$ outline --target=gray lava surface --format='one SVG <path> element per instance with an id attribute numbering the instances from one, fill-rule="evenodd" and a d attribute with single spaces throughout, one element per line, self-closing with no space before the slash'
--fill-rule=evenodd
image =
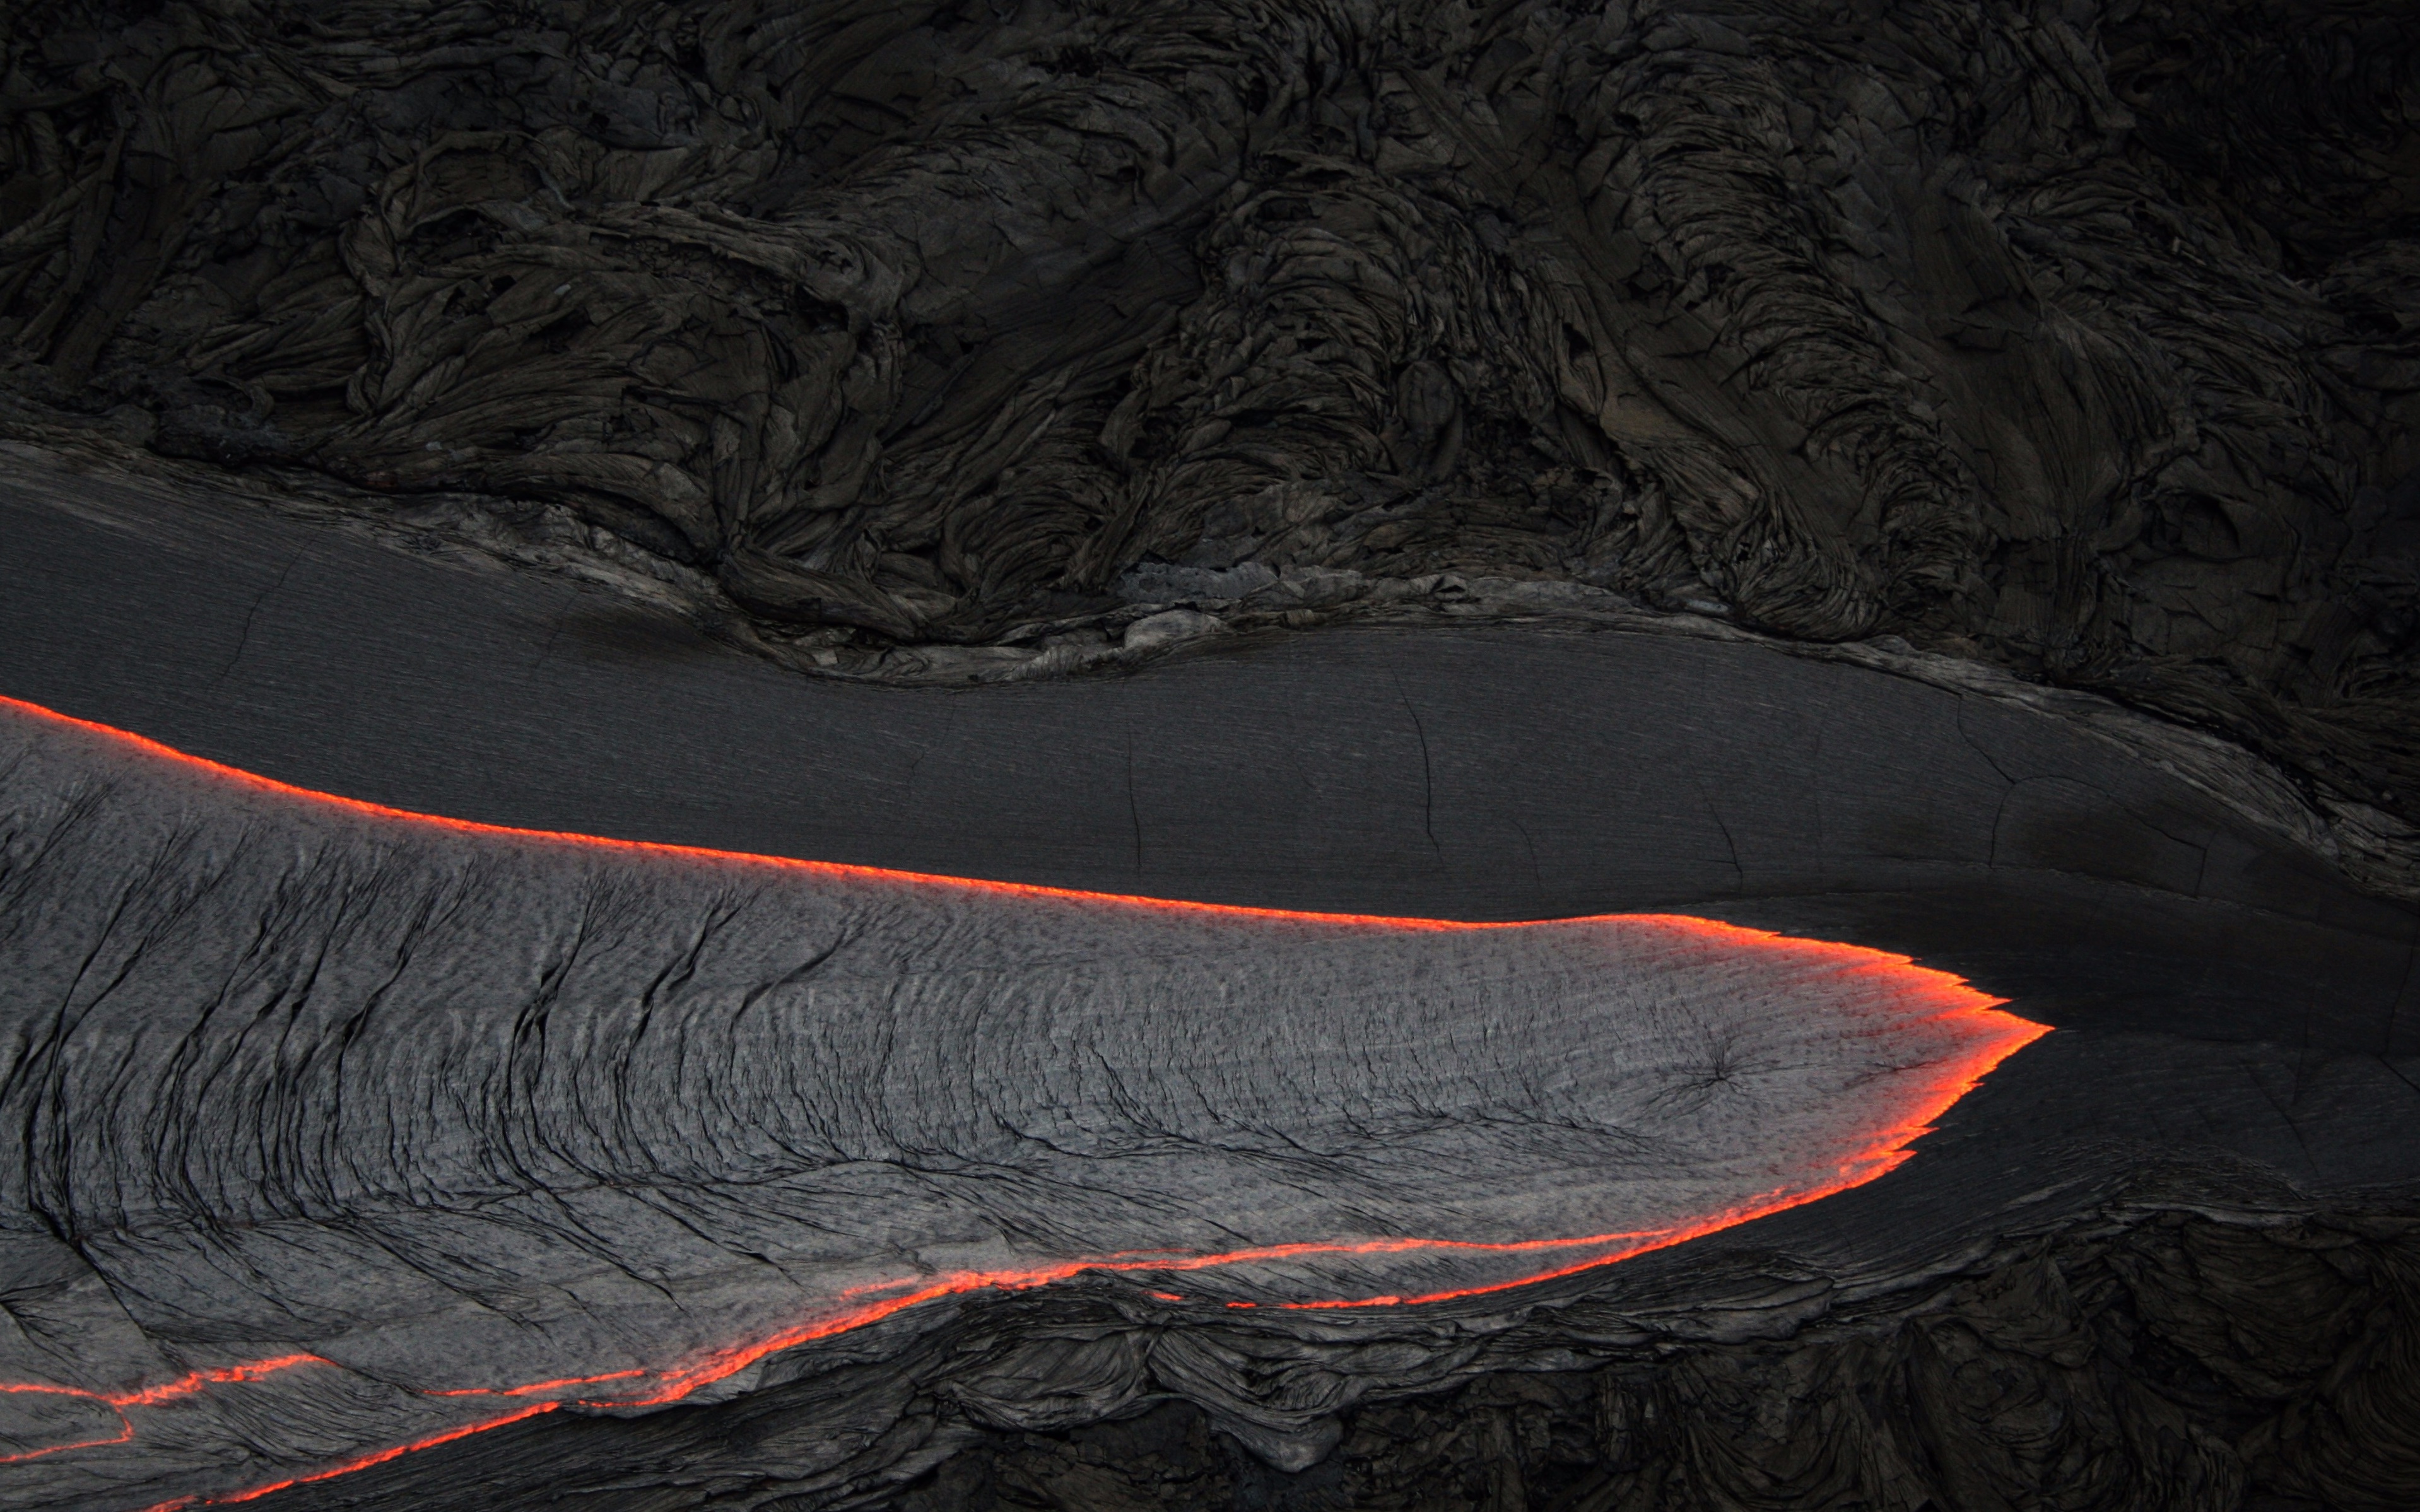
<path id="1" fill-rule="evenodd" d="M 592 1505 L 823 1504 L 878 1496 L 994 1433 L 1070 1429 L 1172 1399 L 1289 1471 L 1340 1463 L 1342 1421 L 1371 1404 L 1478 1379 L 1769 1339 L 1814 1363 L 1835 1332 L 2009 1270 L 2007 1242 L 2075 1243 L 2152 1209 L 2274 1226 L 2329 1203 L 2389 1208 L 2414 1180 L 2413 916 L 2334 881 L 2324 856 L 2071 723 L 1994 699 L 1749 646 L 1641 634 L 1350 632 L 1188 656 L 1117 682 L 911 691 L 805 681 L 575 585 L 549 589 L 211 503 L 26 472 L 5 492 L 0 690 L 292 783 L 475 822 L 1251 906 L 1492 920 L 1668 910 L 1895 951 L 1964 977 L 2056 1032 L 2005 1063 L 1880 1180 L 1671 1249 L 1512 1292 L 1352 1313 L 1170 1304 L 1205 1287 L 1096 1273 L 1030 1290 L 952 1295 L 758 1361 L 729 1401 L 625 1416 L 558 1411 L 281 1496 L 441 1505 L 469 1475 L 514 1506 L 575 1490 Z M 120 1032 L 75 1071 L 126 1095 L 38 1153 L 52 1194 L 137 1211 L 163 1196 L 233 1218 L 146 1282 L 187 1322 L 251 1296 L 275 1306 L 198 1329 L 230 1355 L 296 1337 L 293 1317 L 363 1368 L 301 1366 L 194 1395 L 224 1421 L 192 1439 L 59 1454 L 8 1472 L 30 1505 L 54 1502 L 81 1455 L 145 1475 L 161 1445 L 233 1489 L 252 1453 L 332 1466 L 412 1412 L 430 1433 L 472 1416 L 418 1390 L 555 1358 L 644 1370 L 743 1333 L 747 1286 L 648 1295 L 632 1253 L 695 1244 L 706 1152 L 745 1169 L 772 1124 L 661 1089 L 600 1104 L 534 1143 L 414 1087 L 487 1086 L 504 1106 L 580 1108 L 582 1078 L 612 1063 L 714 1081 L 714 1069 L 617 1057 L 646 991 L 702 1005 L 671 961 L 724 988 L 812 961 L 873 893 L 734 860 L 603 865 L 594 848 L 461 835 L 397 840 L 365 819 L 298 820 L 267 797 L 161 797 L 142 780 L 79 813 L 125 838 L 89 852 L 103 890 L 131 855 L 166 855 L 227 887 L 186 891 L 251 927 L 194 937 L 267 985 L 201 1040 L 240 1047 L 266 1003 L 300 1010 L 316 931 L 424 929 L 534 948 L 464 954 L 444 1036 L 397 1037 L 391 1102 L 309 1099 L 293 1077 L 262 1076 L 232 1122 L 111 1065 L 161 1066 L 196 1087 L 214 1063 Z M 317 1284 L 260 1257 L 320 1194 L 356 1194 L 352 1149 L 391 1194 L 464 1188 L 493 1160 L 682 1171 L 683 1201 L 666 1209 L 604 1180 L 577 1196 L 624 1213 L 580 1244 L 561 1217 L 441 1216 L 403 1202 L 392 1219 L 512 1235 L 514 1275 L 616 1278 L 618 1321 L 535 1295 L 455 1356 L 416 1352 L 463 1296 L 365 1227 Z M 1127 970 L 1148 994 L 1218 952 L 1128 950 L 1179 916 L 972 894 L 933 914 L 1009 974 Z M 85 1321 L 131 1300 L 49 1231 L 25 1235 L 9 1304 L 33 1344 L 151 1383 L 168 1313 L 105 1331 Z M 600 1052 L 518 1083 L 507 1011 L 589 916 L 613 1011 L 587 1020 Z M 1118 1191 L 1079 1139 L 1054 1168 L 1090 1196 L 997 1198 L 1031 1254 L 1177 1190 L 1164 1181 Z M 1429 962 L 1476 993 L 1584 1002 L 1533 988 L 1585 956 L 1514 963 L 1506 941 L 1594 938 L 1564 927 L 1472 933 Z M 1349 950 L 1414 948 L 1268 924 L 1296 967 L 1273 979 L 1290 995 L 1342 970 L 1357 1001 L 1393 1012 Z M 244 1139 L 356 1115 L 429 1132 L 427 1168 L 379 1142 Z M 1404 1195 L 1406 1212 L 1444 1199 L 1503 1234 L 1538 1212 L 1536 1191 L 1503 1180 L 1481 1193 Z M 58 1398 L 29 1406 L 23 1435 L 112 1435 L 112 1413 Z M 1186 1153 L 1244 1211 L 1266 1149 Z M 1063 1102 L 1007 1074 L 987 1097 L 1045 1122 Z M 941 1196 L 906 1248 L 974 1234 Z M 1275 1267 L 1243 1279 L 1295 1298 L 1339 1277 Z M 1058 929 L 1102 932 L 1081 965 L 1039 961 Z M 2077 1424 L 2145 1422 L 2124 1396 L 2077 1404 Z M 1275 1107 L 1305 1086 L 1270 1073 L 1233 1090 Z M 332 989 L 377 951 L 325 953 Z M 2145 1475 L 2182 1473 L 2149 1448 L 2118 1456 Z M 2027 1355 L 1977 1321 L 1995 1369 Z M 863 1066 L 863 1047 L 831 1042 L 821 1065 Z M 892 1092 L 868 1073 L 847 1083 L 869 1108 Z M 401 1072 L 450 1061 L 486 1082 Z M 122 1479 L 89 1505 L 143 1505 Z M 744 924 L 803 910 L 798 934 Z"/>
<path id="2" fill-rule="evenodd" d="M 1654 915 L 1503 927 L 1416 928 L 1063 895 L 445 827 L 272 792 L 18 706 L 0 709 L 0 973 L 11 1012 L 2 1119 L 23 1131 L 9 1259 L 83 1302 L 22 1318 L 7 1377 L 117 1396 L 133 1432 L 123 1444 L 23 1461 L 11 1483 L 23 1504 L 81 1504 L 141 1483 L 165 1493 L 235 1491 L 325 1468 L 334 1434 L 367 1452 L 544 1400 L 650 1405 L 744 1388 L 755 1359 L 941 1293 L 1042 1284 L 1102 1258 L 1153 1300 L 1199 1307 L 1367 1304 L 1487 1289 L 1654 1246 L 1882 1175 L 1908 1138 L 1990 1065 L 2040 1032 L 1948 979 L 1880 955 Z M 221 1391 L 143 1401 L 150 1383 L 262 1361 L 291 1426 L 209 1425 Z M 342 1427 L 310 1412 L 330 1397 L 349 1402 Z"/>

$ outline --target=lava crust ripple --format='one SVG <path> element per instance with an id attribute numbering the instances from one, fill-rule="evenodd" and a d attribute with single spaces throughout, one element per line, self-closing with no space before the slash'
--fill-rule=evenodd
<path id="1" fill-rule="evenodd" d="M 1909 1158 L 1908 1143 L 1999 1061 L 2045 1031 L 1955 978 L 1884 953 L 1681 917 L 1635 914 L 1506 925 L 1288 913 L 1083 893 L 469 825 L 297 790 L 26 704 L 0 702 L 0 1097 L 19 1143 L 0 1168 L 0 1254 L 17 1326 L 0 1340 L 0 1504 L 121 1507 L 230 1503 L 555 1408 L 625 1412 L 748 1390 L 762 1360 L 952 1296 L 1119 1272 L 1175 1326 L 1240 1306 L 1353 1314 L 1501 1289 L 1655 1249 L 1871 1180 Z"/>

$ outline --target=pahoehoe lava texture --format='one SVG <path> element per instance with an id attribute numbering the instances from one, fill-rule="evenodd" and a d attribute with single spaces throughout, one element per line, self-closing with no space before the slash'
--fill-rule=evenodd
<path id="1" fill-rule="evenodd" d="M 19 705 L 0 707 L 1 1116 L 22 1142 L 0 1178 L 0 1241 L 38 1319 L 5 1346 L 10 1381 L 74 1389 L 6 1393 L 9 1505 L 123 1506 L 129 1494 L 232 1494 L 566 1400 L 639 1407 L 751 1385 L 758 1360 L 937 1295 L 1058 1280 L 1100 1258 L 1163 1307 L 1385 1305 L 1571 1272 L 1861 1184 L 1900 1165 L 1906 1142 L 1998 1061 L 2042 1032 L 1949 977 L 1875 952 L 1654 915 L 1496 927 L 1258 914 L 468 828 L 299 795 Z"/>
<path id="2" fill-rule="evenodd" d="M 1792 656 L 1742 638 L 1504 626 L 1255 639 L 1122 677 L 943 691 L 801 678 L 583 587 L 388 547 L 190 490 L 27 469 L 0 483 L 0 689 L 306 786 L 489 822 L 1111 892 L 1466 920 L 1675 911 L 1909 953 L 2058 1028 L 1969 1092 L 1889 1177 L 1679 1246 L 1500 1293 L 1348 1312 L 1164 1304 L 1216 1275 L 1102 1274 L 942 1298 L 759 1362 L 740 1396 L 626 1417 L 553 1411 L 276 1495 L 273 1507 L 541 1509 L 1158 1507 L 1601 1508 L 2009 1505 L 2100 1512 L 2325 1503 L 2401 1512 L 2420 1473 L 2408 1218 L 2420 1177 L 2420 1006 L 2412 912 L 2348 888 L 2325 839 L 2193 739 L 2143 738 L 2098 699 L 1978 675 L 1951 681 L 1881 648 Z M 276 1445 L 308 1433 L 333 1466 L 397 1403 L 312 1389 L 308 1364 L 241 1381 L 181 1376 L 141 1346 L 119 1374 L 158 1449 L 186 1411 Z M 0 1300 L 35 1350 L 83 1340 L 109 1304 L 90 1269 L 47 1242 L 12 1251 Z M 49 1444 L 119 1435 L 114 1403 L 59 1395 L 5 1405 Z M 486 1421 L 547 1406 L 542 1396 L 489 1402 Z"/>
<path id="3" fill-rule="evenodd" d="M 54 407 L 10 422 L 56 440 L 77 412 L 157 453 L 347 483 L 359 508 L 433 490 L 520 529 L 554 512 L 634 546 L 703 608 L 743 610 L 760 645 L 845 670 L 886 644 L 1100 637 L 1140 606 L 1302 619 L 1355 601 L 1427 602 L 1470 574 L 1587 584 L 1818 640 L 1892 632 L 2223 728 L 2350 799 L 2416 815 L 2420 608 L 2420 37 L 2402 0 L 1621 0 L 1606 5 L 1211 1 L 1004 6 L 845 0 L 490 5 L 460 0 L 279 0 L 204 6 L 9 0 L 0 42 L 0 327 L 13 388 Z"/>
<path id="4" fill-rule="evenodd" d="M 1510 1507 L 1580 1512 L 1736 1509 L 2017 1507 L 2060 1512 L 2193 1512 L 2249 1505 L 2396 1512 L 2420 1504 L 2420 1456 L 2406 1385 L 2420 1355 L 2410 1299 L 2420 1275 L 2420 1235 L 2411 1222 L 2340 1215 L 2246 1230 L 2181 1212 L 2005 1253 L 1990 1272 L 1936 1287 L 1907 1311 L 1819 1332 L 1789 1350 L 1758 1344 L 1700 1347 L 1590 1372 L 1492 1374 L 1448 1396 L 1357 1411 L 1325 1473 L 1284 1477 L 1223 1446 L 1199 1412 L 1172 1403 L 1137 1420 L 1058 1433 L 1004 1435 L 957 1457 L 893 1504 L 902 1512 L 1027 1507 L 1215 1512 L 1236 1506 L 1426 1512 Z M 480 1467 L 511 1485 L 500 1444 Z"/>

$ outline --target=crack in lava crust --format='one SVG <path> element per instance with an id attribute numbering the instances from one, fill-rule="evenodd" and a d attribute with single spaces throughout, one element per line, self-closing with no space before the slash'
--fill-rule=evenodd
<path id="1" fill-rule="evenodd" d="M 1252 1245 L 1225 1251 L 1127 1249 L 1030 1267 L 943 1271 L 859 1284 L 838 1291 L 832 1305 L 784 1328 L 657 1366 L 503 1384 L 411 1388 L 422 1398 L 509 1399 L 514 1408 L 297 1475 L 236 1490 L 190 1494 L 155 1504 L 148 1512 L 252 1501 L 289 1486 L 329 1478 L 569 1406 L 606 1410 L 652 1408 L 676 1402 L 779 1351 L 855 1330 L 947 1295 L 1030 1289 L 1092 1271 L 1160 1276 L 1310 1258 L 1455 1253 L 1537 1257 L 1537 1264 L 1508 1278 L 1429 1291 L 1225 1302 L 1224 1307 L 1316 1311 L 1419 1305 L 1510 1290 L 1659 1250 L 1875 1180 L 1913 1156 L 1908 1145 L 1996 1065 L 2049 1030 L 1999 1010 L 2002 1001 L 1907 958 L 1837 943 L 1799 939 L 1685 916 L 1620 915 L 1558 923 L 1614 922 L 1666 931 L 1734 952 L 1783 951 L 1845 979 L 1872 980 L 1916 1007 L 1900 1011 L 1894 1023 L 1929 1023 L 1955 1032 L 1958 1047 L 1901 1094 L 1865 1145 L 1828 1165 L 1687 1222 L 1583 1236 L 1490 1241 L 1406 1236 Z M 132 757 L 167 763 L 208 780 L 394 825 L 641 856 L 700 858 L 809 874 L 1017 899 L 1055 899 L 1203 919 L 1263 919 L 1380 932 L 1450 933 L 1529 929 L 1537 925 L 1305 913 L 1112 895 L 498 826 L 411 812 L 294 787 L 177 751 L 140 736 L 3 698 L 0 709 L 55 729 L 80 731 Z M 0 1458 L 0 1465 L 130 1443 L 137 1437 L 135 1412 L 169 1406 L 219 1387 L 333 1363 L 300 1351 L 192 1371 L 168 1382 L 113 1393 L 42 1382 L 0 1383 L 0 1393 L 79 1397 L 109 1408 L 120 1426 L 116 1435 L 43 1445 Z M 1144 1292 L 1179 1319 L 1213 1301 L 1154 1288 Z"/>

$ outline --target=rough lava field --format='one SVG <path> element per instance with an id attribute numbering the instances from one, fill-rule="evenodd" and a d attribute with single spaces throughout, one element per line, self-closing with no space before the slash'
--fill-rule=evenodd
<path id="1" fill-rule="evenodd" d="M 2411 0 L 0 0 L 0 1509 L 597 1512 L 2412 1512 L 2420 1496 L 2420 39 Z"/>

